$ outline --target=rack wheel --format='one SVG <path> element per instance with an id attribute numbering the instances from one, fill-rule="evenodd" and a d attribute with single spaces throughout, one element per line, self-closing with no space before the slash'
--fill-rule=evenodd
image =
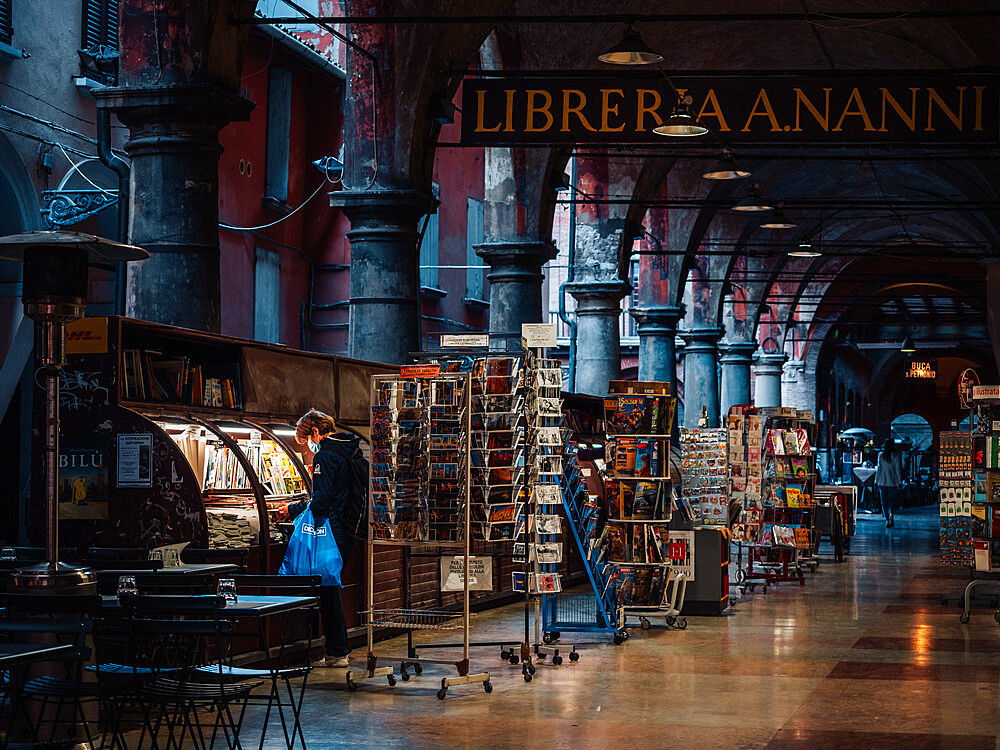
<path id="1" fill-rule="evenodd" d="M 436 692 L 436 697 L 440 700 L 444 700 L 447 694 L 447 687 L 443 687 Z"/>
<path id="2" fill-rule="evenodd" d="M 766 594 L 768 593 L 769 585 L 767 584 L 765 584 L 762 588 L 763 593 Z"/>
<path id="3" fill-rule="evenodd" d="M 525 672 L 523 674 L 523 678 L 525 682 L 531 682 L 533 678 L 531 673 Z"/>
<path id="4" fill-rule="evenodd" d="M 1000 610 L 998 610 L 998 611 L 994 613 L 994 618 L 999 624 L 1000 622 Z"/>
<path id="5" fill-rule="evenodd" d="M 484 691 L 487 693 L 491 693 L 493 691 L 493 687 L 490 681 L 486 680 L 483 684 Z"/>
<path id="6" fill-rule="evenodd" d="M 347 687 L 349 691 L 353 692 L 358 690 L 358 684 L 349 677 L 347 679 Z"/>
<path id="7" fill-rule="evenodd" d="M 512 654 L 505 649 L 500 650 L 500 657 L 502 661 L 507 661 L 511 658 Z"/>
<path id="8" fill-rule="evenodd" d="M 559 631 L 552 631 L 551 634 L 553 640 L 559 640 L 561 636 L 561 632 Z"/>
<path id="9" fill-rule="evenodd" d="M 960 616 L 960 622 L 964 624 L 968 623 L 970 619 L 970 612 L 964 611 Z"/>
<path id="10" fill-rule="evenodd" d="M 386 676 L 388 685 L 391 687 L 395 686 L 397 683 L 397 681 L 394 675 L 390 674 L 389 674 L 387 675 Z"/>
<path id="11" fill-rule="evenodd" d="M 650 621 L 645 617 L 640 617 L 640 627 L 642 630 L 646 630 L 650 629 L 651 625 Z"/>
<path id="12" fill-rule="evenodd" d="M 519 663 L 520 659 L 518 654 L 512 653 L 509 657 L 508 661 L 512 665 L 516 665 Z"/>
<path id="13" fill-rule="evenodd" d="M 415 674 L 419 676 L 420 675 L 422 674 L 422 666 L 419 664 L 414 664 L 413 667 Z"/>
<path id="14" fill-rule="evenodd" d="M 742 569 L 738 569 L 736 573 L 736 583 L 740 584 L 744 583 L 746 579 L 746 571 Z"/>
<path id="15" fill-rule="evenodd" d="M 580 654 L 576 651 L 572 651 L 569 655 L 570 662 L 577 662 L 580 658 Z M 996 617 L 1000 618 L 1000 612 L 998 612 Z M 997 620 L 1000 622 L 1000 619 Z"/>
<path id="16" fill-rule="evenodd" d="M 676 621 L 676 616 L 666 616 L 665 621 L 666 625 L 671 627 L 675 625 Z M 643 629 L 648 629 L 648 625 L 640 623 L 643 625 Z"/>
<path id="17" fill-rule="evenodd" d="M 682 630 L 686 629 L 688 624 L 686 618 L 680 618 L 680 619 L 677 624 L 677 627 Z"/>
<path id="18" fill-rule="evenodd" d="M 536 673 L 536 669 L 532 664 L 528 663 L 527 666 L 527 670 L 529 674 L 533 675 Z"/>
<path id="19" fill-rule="evenodd" d="M 400 676 L 401 678 L 404 682 L 409 680 L 410 676 L 409 672 L 405 670 L 401 670 Z"/>
<path id="20" fill-rule="evenodd" d="M 557 639 L 552 635 L 554 634 L 546 631 L 543 635 L 543 643 L 548 644 L 552 643 Z"/>
<path id="21" fill-rule="evenodd" d="M 563 661 L 563 657 L 558 655 L 552 657 L 552 664 L 556 666 L 562 665 Z"/>
<path id="22" fill-rule="evenodd" d="M 756 588 L 756 584 L 752 583 L 751 583 L 747 585 L 747 587 L 752 594 L 754 592 Z"/>

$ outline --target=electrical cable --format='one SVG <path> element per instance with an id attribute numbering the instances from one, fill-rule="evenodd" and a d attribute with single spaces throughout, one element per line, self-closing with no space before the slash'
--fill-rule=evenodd
<path id="1" fill-rule="evenodd" d="M 219 222 L 219 226 L 223 228 L 235 231 L 254 231 L 269 228 L 281 223 L 294 215 L 302 209 L 307 204 L 329 183 L 337 184 L 336 182 L 329 179 L 328 173 L 324 180 L 309 197 L 308 197 L 297 207 L 284 216 L 277 220 L 266 224 L 257 226 L 241 227 Z"/>
<path id="2" fill-rule="evenodd" d="M 67 174 L 64 179 L 75 171 L 78 174 L 88 183 L 101 192 L 106 195 L 116 195 L 117 193 L 109 190 L 98 185 L 84 174 L 79 164 L 73 161 L 61 143 L 56 142 L 55 145 L 59 148 L 63 155 L 72 166 L 71 170 Z M 96 160 L 98 157 L 88 157 Z"/>

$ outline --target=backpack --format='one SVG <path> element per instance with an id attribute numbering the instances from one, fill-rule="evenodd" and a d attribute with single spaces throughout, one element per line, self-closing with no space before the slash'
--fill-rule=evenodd
<path id="1" fill-rule="evenodd" d="M 368 541 L 368 515 L 369 463 L 364 457 L 359 445 L 354 444 L 353 451 L 346 445 L 336 440 L 331 440 L 333 450 L 348 461 L 350 476 L 347 499 L 339 520 L 346 535 L 351 538 L 361 541 Z"/>

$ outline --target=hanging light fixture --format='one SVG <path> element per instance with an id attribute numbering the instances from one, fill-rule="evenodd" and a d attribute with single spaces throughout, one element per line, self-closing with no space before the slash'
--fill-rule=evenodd
<path id="1" fill-rule="evenodd" d="M 748 189 L 747 196 L 731 208 L 730 210 L 744 212 L 760 212 L 773 210 L 774 206 L 771 203 L 763 199 L 759 184 L 753 182 Z"/>
<path id="2" fill-rule="evenodd" d="M 625 31 L 622 40 L 598 57 L 601 62 L 619 65 L 646 65 L 660 62 L 665 58 L 645 44 L 638 31 L 634 29 L 630 21 Z"/>
<path id="3" fill-rule="evenodd" d="M 702 178 L 716 180 L 727 180 L 742 179 L 750 176 L 750 172 L 741 169 L 735 160 L 731 151 L 728 148 L 723 150 L 723 154 L 713 169 L 708 171 L 702 175 Z"/>
<path id="4" fill-rule="evenodd" d="M 819 257 L 823 254 L 816 249 L 808 242 L 804 242 L 799 244 L 797 249 L 786 252 L 789 257 L 806 258 L 812 258 Z"/>
<path id="5" fill-rule="evenodd" d="M 768 229 L 793 229 L 797 227 L 797 224 L 789 219 L 784 212 L 782 203 L 778 203 L 777 207 L 768 218 L 761 222 L 760 227 Z"/>
<path id="6" fill-rule="evenodd" d="M 691 111 L 690 106 L 693 102 L 693 98 L 689 94 L 678 100 L 674 106 L 671 114 L 663 124 L 654 128 L 653 132 L 659 135 L 678 137 L 692 137 L 707 134 L 709 129 L 698 123 Z"/>
<path id="7" fill-rule="evenodd" d="M 908 336 L 903 339 L 903 343 L 899 345 L 899 350 L 905 354 L 911 354 L 917 350 L 917 346 L 913 343 L 913 339 Z"/>

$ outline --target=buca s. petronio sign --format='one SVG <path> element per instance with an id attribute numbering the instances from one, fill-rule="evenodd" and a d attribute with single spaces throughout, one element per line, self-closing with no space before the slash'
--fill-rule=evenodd
<path id="1" fill-rule="evenodd" d="M 993 75 L 899 72 L 846 77 L 765 73 L 724 77 L 672 77 L 679 94 L 693 97 L 692 112 L 700 122 L 721 135 L 727 143 L 813 143 L 840 144 L 903 143 L 953 143 L 996 144 L 1000 139 L 1000 78 Z M 668 118 L 677 97 L 664 77 L 571 77 L 564 74 L 467 79 L 463 83 L 462 143 L 468 145 L 510 145 L 580 143 L 664 143 L 665 137 L 651 132 Z"/>

